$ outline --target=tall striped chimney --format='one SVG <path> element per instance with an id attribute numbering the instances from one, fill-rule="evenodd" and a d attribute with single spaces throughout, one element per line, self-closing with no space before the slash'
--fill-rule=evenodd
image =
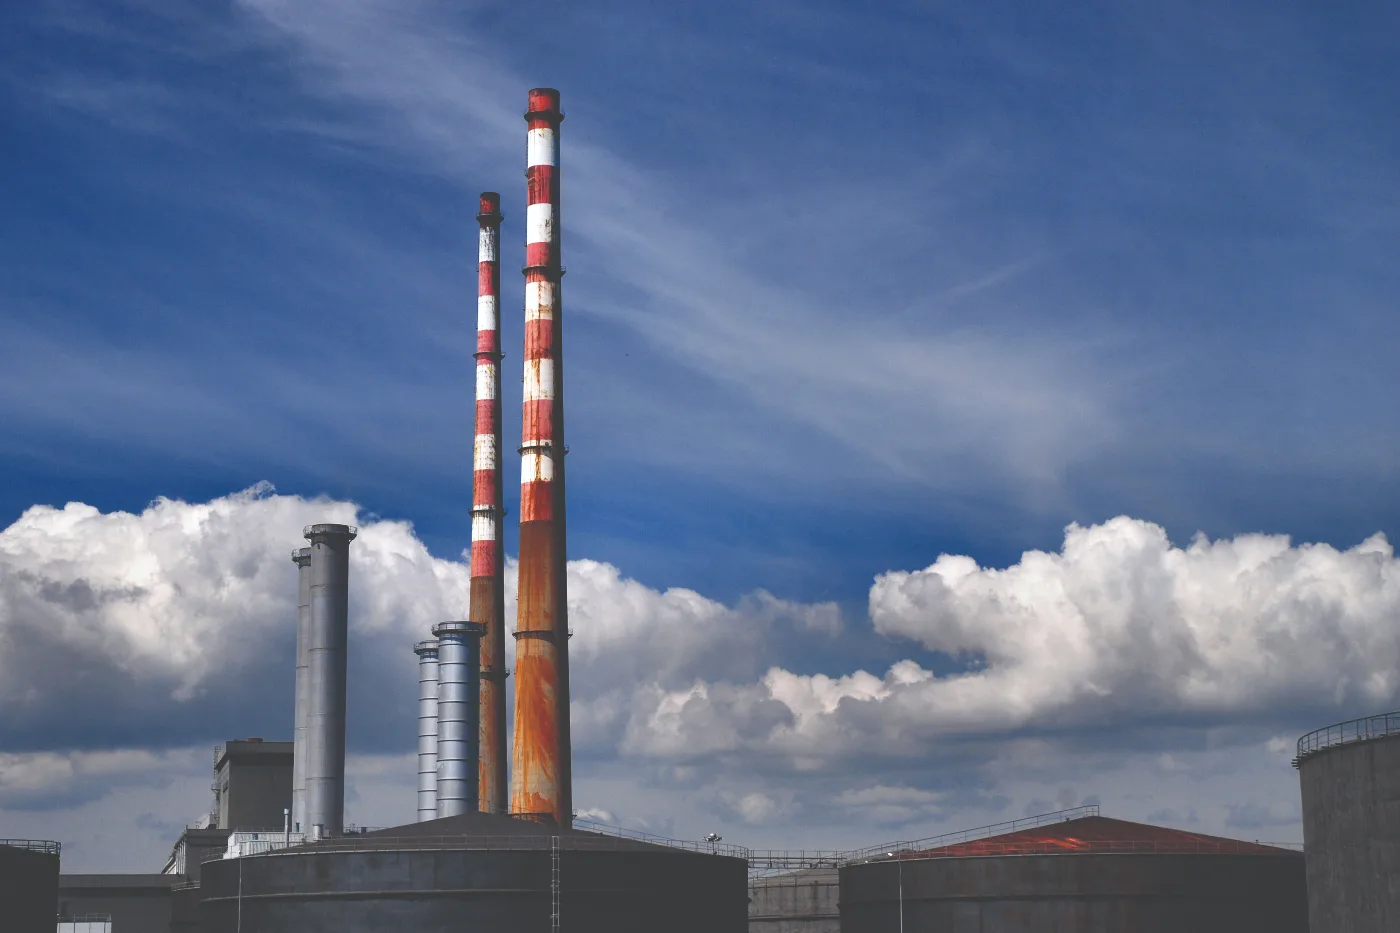
<path id="1" fill-rule="evenodd" d="M 437 819 L 438 689 L 438 642 L 434 639 L 418 642 L 413 649 L 419 660 L 420 687 L 418 763 L 417 821 Z"/>
<path id="2" fill-rule="evenodd" d="M 529 91 L 527 114 L 527 184 L 524 371 L 518 601 L 511 813 L 550 815 L 559 827 L 569 827 L 572 821 L 565 529 L 564 412 L 562 367 L 559 130 L 562 117 L 557 89 L 540 88 Z"/>
<path id="3" fill-rule="evenodd" d="M 436 813 L 439 819 L 478 810 L 478 773 L 480 640 L 484 632 L 482 625 L 467 621 L 448 621 L 434 626 L 431 633 L 438 638 L 437 764 Z"/>
<path id="4" fill-rule="evenodd" d="M 305 777 L 307 753 L 306 734 L 308 712 L 311 572 L 311 548 L 300 548 L 292 552 L 292 561 L 298 568 L 298 609 L 297 618 L 293 750 L 293 783 L 290 820 L 295 831 L 304 832 L 306 805 L 306 782 Z"/>
<path id="5" fill-rule="evenodd" d="M 500 454 L 502 443 L 500 385 L 501 344 L 499 335 L 500 275 L 499 236 L 502 219 L 499 193 L 482 192 L 477 218 L 480 224 L 478 284 L 474 461 L 470 598 L 469 619 L 483 625 L 480 678 L 479 807 L 484 812 L 507 813 L 506 703 L 505 678 L 504 562 L 502 524 L 504 513 Z"/>

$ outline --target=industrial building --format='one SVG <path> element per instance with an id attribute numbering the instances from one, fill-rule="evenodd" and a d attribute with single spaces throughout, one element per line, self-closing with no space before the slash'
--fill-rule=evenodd
<path id="1" fill-rule="evenodd" d="M 1400 929 L 1400 713 L 1389 713 L 1331 725 L 1300 737 L 1294 764 L 1299 769 L 1311 933 L 1362 933 Z"/>
<path id="2" fill-rule="evenodd" d="M 46 933 L 53 928 L 60 870 L 60 845 L 57 841 L 20 839 L 0 839 L 0 909 L 8 927 L 18 933 Z"/>
<path id="3" fill-rule="evenodd" d="M 969 929 L 985 933 L 1041 933 L 1048 930 L 1090 933 L 1237 933 L 1245 930 L 1275 933 L 1308 933 L 1303 857 L 1297 850 L 1227 839 L 1102 817 L 1095 812 L 1056 819 L 1054 814 L 1028 821 L 1036 824 L 974 839 L 941 837 L 882 852 L 875 850 L 859 854 L 840 868 L 841 933 L 939 933 Z"/>

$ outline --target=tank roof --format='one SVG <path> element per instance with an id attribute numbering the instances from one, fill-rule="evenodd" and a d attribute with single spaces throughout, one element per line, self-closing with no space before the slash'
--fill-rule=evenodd
<path id="1" fill-rule="evenodd" d="M 1296 850 L 1100 816 L 1087 816 L 976 840 L 916 851 L 902 852 L 897 857 L 907 858 L 991 855 L 1117 852 L 1132 853 L 1173 852 L 1179 853 L 1301 855 Z"/>
<path id="2" fill-rule="evenodd" d="M 700 844 L 669 845 L 574 828 L 560 829 L 551 823 L 499 814 L 470 812 L 464 814 L 327 839 L 305 844 L 304 848 L 336 850 L 413 849 L 548 849 L 554 836 L 559 838 L 561 850 L 645 851 L 675 853 L 683 850 L 706 852 Z"/>

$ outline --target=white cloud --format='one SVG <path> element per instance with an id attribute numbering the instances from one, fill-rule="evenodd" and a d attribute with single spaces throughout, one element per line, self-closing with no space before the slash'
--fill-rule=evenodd
<path id="1" fill-rule="evenodd" d="M 290 550 L 303 544 L 302 527 L 317 520 L 359 524 L 359 536 L 351 548 L 351 663 L 351 705 L 377 717 L 368 741 L 403 744 L 382 730 L 401 726 L 410 737 L 416 684 L 411 646 L 436 622 L 466 615 L 469 576 L 464 562 L 433 557 L 407 523 L 361 517 L 355 504 L 280 495 L 263 485 L 202 504 L 160 498 L 139 513 L 105 513 L 82 503 L 32 507 L 0 534 L 0 690 L 12 741 L 109 745 L 116 730 L 132 729 L 143 741 L 164 744 L 192 737 L 223 738 L 210 723 L 186 722 L 187 735 L 160 735 L 160 718 L 225 712 L 235 700 L 255 722 L 286 723 L 288 697 L 265 685 L 290 683 L 296 589 Z M 571 646 L 580 750 L 614 746 L 639 696 L 703 679 L 753 679 L 776 629 L 830 631 L 840 620 L 834 605 L 796 605 L 759 592 L 731 608 L 684 588 L 659 592 L 623 577 L 616 567 L 580 559 L 569 564 Z M 507 563 L 507 625 L 514 619 L 514 561 Z"/>
<path id="2" fill-rule="evenodd" d="M 1346 551 L 1253 534 L 1177 548 L 1152 524 L 1121 518 L 1090 528 L 1071 527 L 1058 554 L 1032 552 L 1002 571 L 946 555 L 925 571 L 882 574 L 870 590 L 875 631 L 978 662 L 950 673 L 931 661 L 899 660 L 883 673 L 807 674 L 773 665 L 779 630 L 828 646 L 835 608 L 787 603 L 760 592 L 729 607 L 688 590 L 653 591 L 605 564 L 577 559 L 569 567 L 580 804 L 633 826 L 763 826 L 781 835 L 803 820 L 829 826 L 942 825 L 1100 797 L 1130 814 L 1189 813 L 1206 828 L 1263 827 L 1287 836 L 1297 811 L 1281 788 L 1249 797 L 1249 780 L 1292 783 L 1290 734 L 1357 707 L 1368 712 L 1394 702 L 1400 567 L 1379 536 Z M 178 748 L 287 722 L 290 698 L 259 686 L 275 675 L 289 686 L 296 575 L 288 554 L 310 521 L 360 523 L 352 553 L 352 655 L 360 666 L 351 688 L 356 820 L 377 825 L 410 816 L 416 679 L 410 646 L 435 621 L 463 614 L 468 592 L 465 564 L 432 556 L 406 523 L 363 518 L 353 503 L 280 496 L 264 485 L 205 503 L 158 500 L 140 513 L 104 513 L 83 504 L 32 508 L 0 535 L 0 700 L 11 751 L 0 757 L 0 811 L 13 815 L 61 805 L 86 812 L 104 796 L 198 770 Z M 218 715 L 230 708 L 259 723 L 236 729 Z M 1193 802 L 1185 786 L 1224 787 Z M 1133 795 L 1145 788 L 1179 786 L 1182 793 Z M 1253 779 L 1228 755 L 1244 748 Z M 626 773 L 597 783 L 617 763 Z"/>
<path id="3" fill-rule="evenodd" d="M 871 614 L 876 631 L 967 661 L 965 669 L 939 675 L 911 660 L 896 662 L 881 677 L 862 670 L 835 677 L 773 667 L 754 683 L 705 681 L 640 694 L 622 749 L 629 754 L 690 762 L 721 756 L 790 770 L 840 772 L 872 756 L 888 767 L 923 759 L 951 759 L 941 768 L 975 769 L 995 753 L 997 736 L 1041 735 L 1088 748 L 1130 741 L 1158 747 L 1160 772 L 1184 768 L 1177 746 L 1205 728 L 1231 728 L 1218 742 L 1264 741 L 1271 752 L 1285 755 L 1293 741 L 1278 730 L 1305 730 L 1328 721 L 1395 705 L 1400 664 L 1400 566 L 1385 538 L 1377 535 L 1346 551 L 1326 545 L 1294 545 L 1284 536 L 1251 535 L 1174 547 L 1158 525 L 1121 517 L 1093 527 L 1070 526 L 1060 553 L 1029 552 L 1008 569 L 979 568 L 969 557 L 944 556 L 924 571 L 881 574 L 870 591 Z"/>

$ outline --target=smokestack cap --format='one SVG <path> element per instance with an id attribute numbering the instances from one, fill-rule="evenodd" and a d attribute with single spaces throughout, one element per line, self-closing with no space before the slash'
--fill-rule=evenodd
<path id="1" fill-rule="evenodd" d="M 486 628 L 484 623 L 465 621 L 448 621 L 432 626 L 432 634 L 440 639 L 444 637 L 456 636 L 477 637 L 484 636 Z"/>
<path id="2" fill-rule="evenodd" d="M 560 94 L 558 90 L 553 88 L 535 88 L 530 91 L 528 97 L 528 108 L 524 118 L 528 120 L 544 120 L 552 122 L 562 121 L 564 115 L 560 109 Z"/>
<path id="3" fill-rule="evenodd" d="M 295 549 L 291 552 L 291 561 L 298 566 L 306 566 L 311 561 L 311 548 L 307 547 Z"/>
<path id="4" fill-rule="evenodd" d="M 420 641 L 414 645 L 414 653 L 421 657 L 429 655 L 436 656 L 438 651 L 439 645 L 436 639 Z"/>
<path id="5" fill-rule="evenodd" d="M 304 527 L 303 536 L 315 543 L 315 536 L 339 536 L 346 537 L 352 540 L 358 535 L 358 527 L 340 524 L 312 524 Z"/>
<path id="6" fill-rule="evenodd" d="M 496 192 L 482 192 L 479 197 L 479 211 L 477 218 L 482 224 L 493 223 L 499 223 L 504 218 L 500 211 L 500 195 Z"/>

